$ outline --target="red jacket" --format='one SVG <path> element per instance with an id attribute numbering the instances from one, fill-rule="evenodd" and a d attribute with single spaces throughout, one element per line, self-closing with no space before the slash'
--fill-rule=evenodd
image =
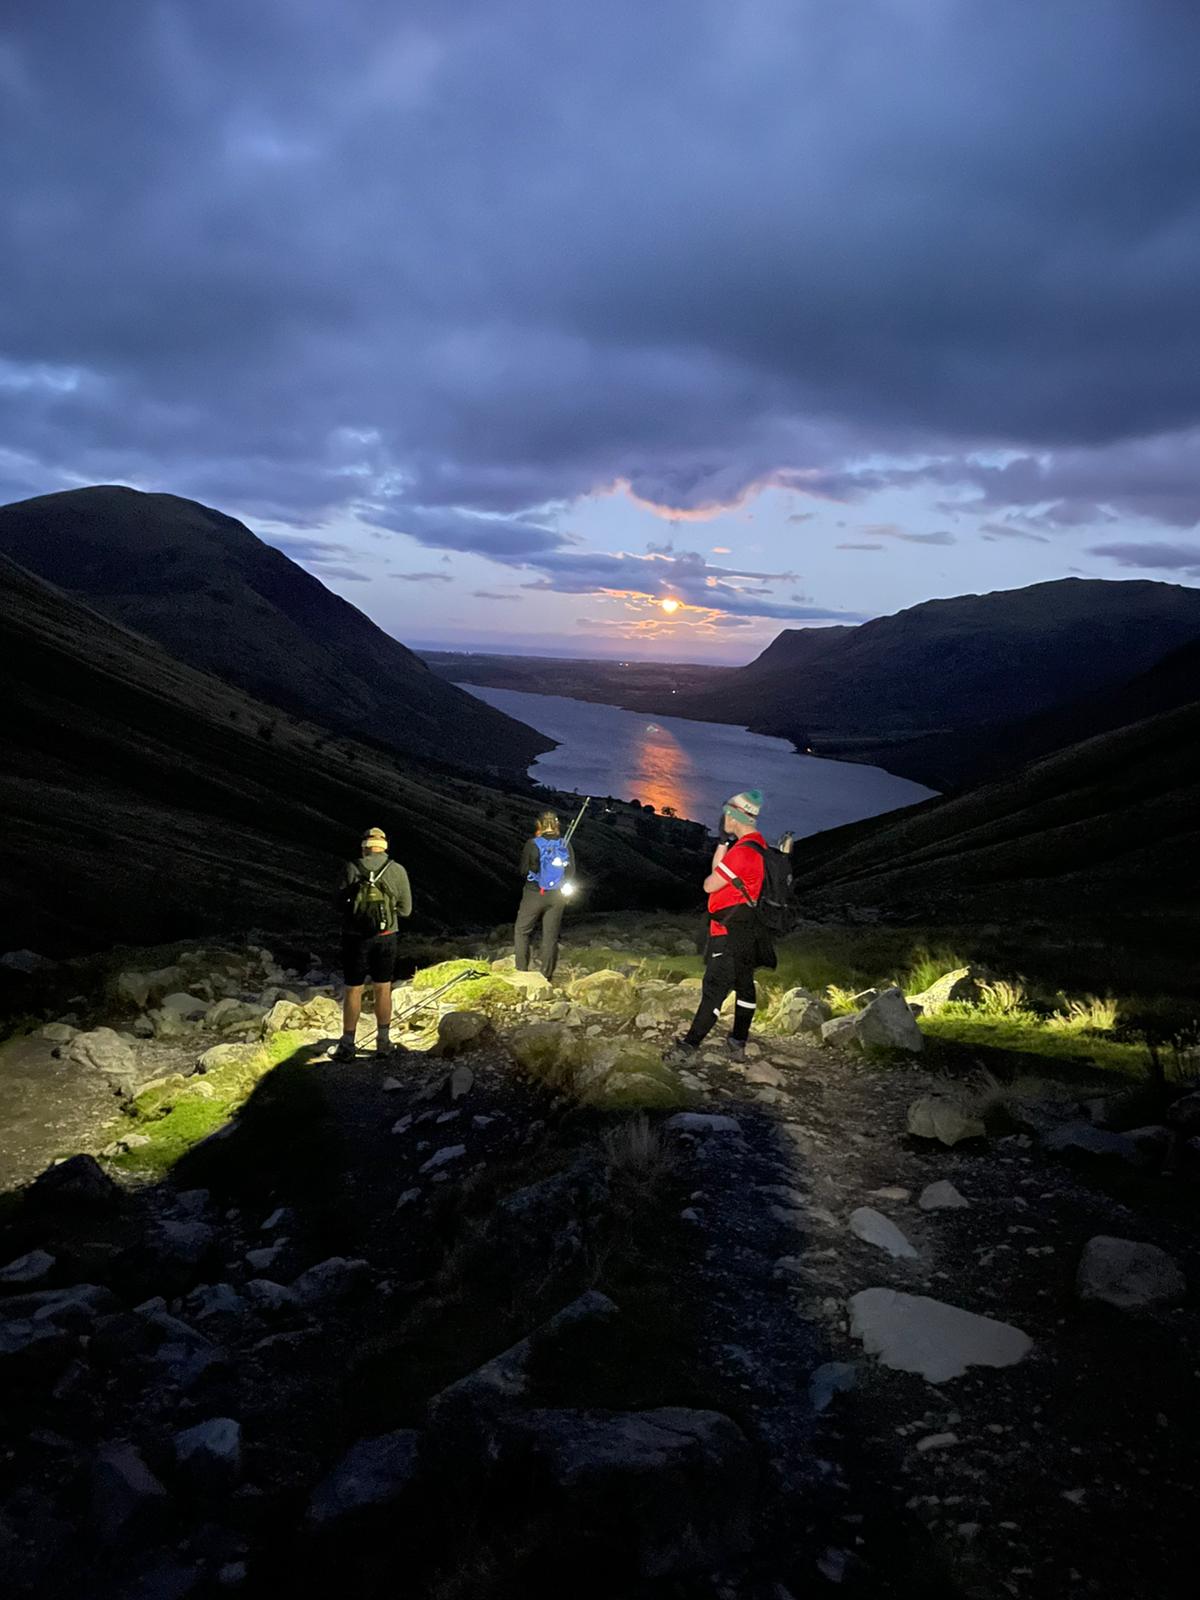
<path id="1" fill-rule="evenodd" d="M 739 878 L 753 901 L 757 901 L 762 891 L 765 873 L 765 858 L 760 852 L 767 848 L 765 838 L 758 832 L 752 832 L 737 841 L 727 852 L 715 869 L 717 874 L 727 879 Z M 726 931 L 724 923 L 717 920 L 713 914 L 746 904 L 746 897 L 729 881 L 709 895 L 710 932 L 719 935 Z M 760 849 L 747 848 L 756 843 Z"/>

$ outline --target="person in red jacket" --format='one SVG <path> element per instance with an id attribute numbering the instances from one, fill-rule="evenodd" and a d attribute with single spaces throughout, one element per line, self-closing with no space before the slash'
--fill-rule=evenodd
<path id="1" fill-rule="evenodd" d="M 668 1058 L 684 1059 L 696 1050 L 714 1026 L 731 988 L 735 994 L 735 1011 L 728 1045 L 732 1052 L 743 1055 L 756 1007 L 755 962 L 758 943 L 755 907 L 763 888 L 767 844 L 757 825 L 763 799 L 761 792 L 751 788 L 732 797 L 723 810 L 722 831 L 734 841 L 718 843 L 703 888 L 708 895 L 709 924 L 704 978 L 698 1010 L 686 1034 L 668 1051 Z"/>

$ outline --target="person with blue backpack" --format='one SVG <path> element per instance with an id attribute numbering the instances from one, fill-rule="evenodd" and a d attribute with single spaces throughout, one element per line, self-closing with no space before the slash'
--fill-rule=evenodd
<path id="1" fill-rule="evenodd" d="M 534 836 L 525 842 L 520 859 L 520 869 L 524 887 L 514 929 L 515 966 L 518 971 L 530 971 L 530 948 L 533 932 L 541 924 L 540 968 L 546 978 L 552 981 L 557 961 L 559 936 L 565 903 L 571 891 L 575 865 L 573 850 L 569 841 L 563 838 L 558 814 L 546 810 L 538 816 Z"/>

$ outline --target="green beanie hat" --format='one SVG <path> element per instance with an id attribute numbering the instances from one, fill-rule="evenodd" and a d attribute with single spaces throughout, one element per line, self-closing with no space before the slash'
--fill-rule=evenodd
<path id="1" fill-rule="evenodd" d="M 763 793 L 755 788 L 737 794 L 726 802 L 724 810 L 740 821 L 751 826 L 756 825 L 763 803 Z"/>

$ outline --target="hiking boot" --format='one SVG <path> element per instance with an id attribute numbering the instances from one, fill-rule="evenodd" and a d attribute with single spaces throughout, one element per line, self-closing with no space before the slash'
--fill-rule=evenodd
<path id="1" fill-rule="evenodd" d="M 739 1059 L 744 1058 L 748 1041 L 731 1037 L 726 1042 L 726 1046 L 729 1054 Z"/>
<path id="2" fill-rule="evenodd" d="M 684 1037 L 678 1037 L 663 1052 L 663 1062 L 670 1065 L 684 1064 L 694 1059 L 698 1051 L 699 1047 Z"/>
<path id="3" fill-rule="evenodd" d="M 342 1039 L 337 1045 L 330 1058 L 334 1062 L 344 1063 L 351 1062 L 356 1059 L 356 1049 L 354 1044 Z"/>

